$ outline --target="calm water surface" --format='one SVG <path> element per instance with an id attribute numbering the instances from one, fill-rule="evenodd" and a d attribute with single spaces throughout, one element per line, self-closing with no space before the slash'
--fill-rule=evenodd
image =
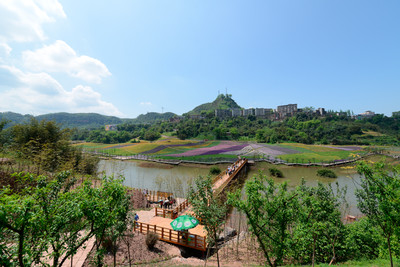
<path id="1" fill-rule="evenodd" d="M 199 165 L 185 166 L 181 165 L 177 166 L 136 161 L 125 161 L 101 160 L 99 170 L 104 172 L 107 175 L 112 175 L 116 176 L 121 175 L 125 177 L 124 184 L 130 187 L 153 190 L 172 192 L 178 197 L 185 197 L 188 188 L 199 175 L 206 176 L 209 172 L 210 166 L 197 166 Z M 285 178 L 273 178 L 278 184 L 285 181 L 293 188 L 300 184 L 302 178 L 305 178 L 307 184 L 314 187 L 319 181 L 325 184 L 338 182 L 340 187 L 347 186 L 347 193 L 346 198 L 350 207 L 350 213 L 356 215 L 359 213 L 356 206 L 356 200 L 354 192 L 358 185 L 361 177 L 356 173 L 354 169 L 345 169 L 338 167 L 333 169 L 338 176 L 336 179 L 318 177 L 316 173 L 319 168 L 313 167 L 274 166 L 282 171 Z M 268 170 L 273 165 L 265 163 L 257 163 L 257 165 L 251 167 L 248 173 L 248 177 L 256 175 L 261 171 L 264 175 L 269 175 Z M 223 170 L 229 165 L 227 164 L 218 166 Z"/>

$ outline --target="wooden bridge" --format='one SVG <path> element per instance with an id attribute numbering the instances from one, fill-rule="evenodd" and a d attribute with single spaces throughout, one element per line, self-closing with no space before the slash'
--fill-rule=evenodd
<path id="1" fill-rule="evenodd" d="M 134 230 L 144 234 L 150 232 L 154 232 L 158 235 L 160 240 L 182 246 L 191 248 L 202 251 L 206 251 L 207 247 L 206 238 L 207 234 L 203 225 L 199 224 L 194 228 L 189 230 L 187 234 L 183 232 L 173 230 L 170 224 L 174 219 L 190 210 L 190 203 L 186 200 L 185 200 L 173 209 L 155 208 L 155 216 L 147 223 L 139 221 L 135 223 Z M 248 159 L 240 159 L 232 164 L 222 173 L 214 178 L 213 190 L 217 195 L 224 190 L 230 182 L 234 179 L 247 163 Z M 153 196 L 159 196 L 159 193 L 154 193 Z M 163 199 L 167 198 L 169 193 L 162 193 L 167 196 Z"/>

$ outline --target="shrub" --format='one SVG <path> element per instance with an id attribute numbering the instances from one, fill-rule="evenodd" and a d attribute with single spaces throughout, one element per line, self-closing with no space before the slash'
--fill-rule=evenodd
<path id="1" fill-rule="evenodd" d="M 379 251 L 382 244 L 385 244 L 385 240 L 379 235 L 379 230 L 366 218 L 362 218 L 361 220 L 350 224 L 346 225 L 346 230 L 347 232 L 345 246 L 346 246 L 347 258 L 355 260 L 362 259 L 374 259 L 379 257 Z"/>
<path id="2" fill-rule="evenodd" d="M 275 177 L 282 178 L 284 177 L 282 171 L 274 167 L 273 168 L 269 168 L 270 175 Z"/>
<path id="3" fill-rule="evenodd" d="M 317 175 L 322 177 L 333 178 L 337 178 L 337 175 L 332 170 L 328 169 L 321 169 L 317 171 Z"/>
<path id="4" fill-rule="evenodd" d="M 219 167 L 215 166 L 211 167 L 209 172 L 211 176 L 212 175 L 219 175 L 221 173 L 221 169 Z"/>
<path id="5" fill-rule="evenodd" d="M 148 232 L 146 236 L 146 240 L 145 241 L 147 246 L 149 250 L 152 250 L 156 244 L 159 238 L 157 234 L 153 232 Z"/>

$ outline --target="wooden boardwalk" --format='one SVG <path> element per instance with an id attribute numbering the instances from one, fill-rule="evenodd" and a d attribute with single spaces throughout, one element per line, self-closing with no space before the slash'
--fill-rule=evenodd
<path id="1" fill-rule="evenodd" d="M 138 221 L 135 225 L 134 230 L 144 234 L 150 232 L 154 232 L 158 235 L 160 240 L 179 245 L 203 251 L 207 249 L 206 237 L 207 235 L 203 225 L 200 224 L 194 228 L 189 230 L 187 236 L 182 232 L 173 230 L 170 224 L 174 219 L 183 214 L 192 214 L 190 207 L 190 203 L 186 200 L 173 209 L 155 208 L 155 216 L 150 221 L 146 223 Z M 237 175 L 247 163 L 247 159 L 240 159 L 234 163 L 225 171 L 214 179 L 213 191 L 216 195 L 223 191 L 226 187 Z"/>

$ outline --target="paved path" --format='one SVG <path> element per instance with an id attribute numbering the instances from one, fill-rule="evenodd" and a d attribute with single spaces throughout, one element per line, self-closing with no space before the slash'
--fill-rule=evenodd
<path id="1" fill-rule="evenodd" d="M 95 237 L 93 237 L 87 241 L 77 252 L 73 257 L 72 259 L 68 258 L 63 264 L 62 267 L 72 267 L 70 266 L 77 267 L 82 267 L 87 257 L 94 245 L 95 239 Z M 71 260 L 72 260 L 72 264 L 71 265 Z"/>

